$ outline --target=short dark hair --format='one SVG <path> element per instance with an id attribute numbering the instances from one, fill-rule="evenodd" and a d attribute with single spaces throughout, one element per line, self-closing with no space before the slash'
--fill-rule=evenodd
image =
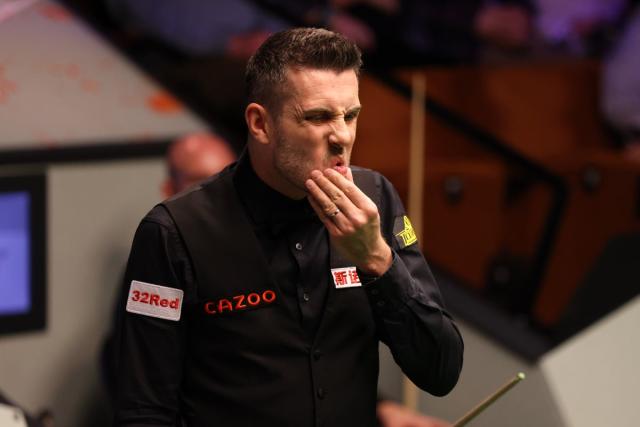
<path id="1" fill-rule="evenodd" d="M 329 70 L 340 72 L 352 70 L 358 75 L 362 65 L 361 52 L 355 43 L 343 36 L 325 29 L 311 28 L 296 28 L 275 33 L 264 42 L 249 60 L 245 74 L 248 102 L 256 102 L 273 109 L 277 115 L 284 96 L 282 90 L 288 68 L 303 68 Z"/>

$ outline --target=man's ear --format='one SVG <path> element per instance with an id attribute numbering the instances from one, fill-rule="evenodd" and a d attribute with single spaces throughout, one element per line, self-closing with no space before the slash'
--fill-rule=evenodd
<path id="1" fill-rule="evenodd" d="M 270 140 L 271 129 L 267 110 L 262 105 L 255 103 L 250 103 L 245 110 L 245 121 L 246 121 L 249 133 L 253 139 L 262 144 L 268 144 Z"/>

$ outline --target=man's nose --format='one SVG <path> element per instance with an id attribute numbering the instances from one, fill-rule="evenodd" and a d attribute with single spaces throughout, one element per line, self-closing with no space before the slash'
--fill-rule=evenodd
<path id="1" fill-rule="evenodd" d="M 332 133 L 330 136 L 330 142 L 334 144 L 338 144 L 343 148 L 352 144 L 353 140 L 353 133 L 347 122 L 345 121 L 344 117 L 338 117 L 332 124 Z"/>

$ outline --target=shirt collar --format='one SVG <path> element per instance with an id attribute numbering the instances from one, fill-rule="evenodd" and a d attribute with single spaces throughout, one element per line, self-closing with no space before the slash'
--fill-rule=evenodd
<path id="1" fill-rule="evenodd" d="M 273 189 L 258 177 L 251 164 L 248 151 L 246 149 L 239 158 L 233 179 L 240 200 L 254 225 L 261 227 L 269 227 L 274 233 L 278 233 L 285 227 L 293 222 L 319 220 L 306 198 L 299 200 L 292 199 Z"/>

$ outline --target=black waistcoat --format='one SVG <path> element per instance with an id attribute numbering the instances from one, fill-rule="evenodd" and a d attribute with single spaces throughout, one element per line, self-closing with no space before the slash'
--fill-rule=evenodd
<path id="1" fill-rule="evenodd" d="M 197 303 L 185 312 L 189 333 L 181 396 L 183 417 L 189 427 L 219 426 L 228 427 L 319 427 L 362 427 L 375 426 L 376 391 L 378 374 L 378 344 L 372 312 L 363 287 L 335 288 L 332 279 L 320 325 L 314 340 L 310 341 L 299 322 L 279 301 L 280 291 L 270 274 L 267 262 L 233 185 L 233 169 L 229 169 L 195 190 L 165 202 L 183 240 L 193 264 L 198 288 Z M 379 192 L 371 172 L 354 169 L 355 182 L 377 203 Z M 351 266 L 334 252 L 330 251 L 331 268 Z"/>

